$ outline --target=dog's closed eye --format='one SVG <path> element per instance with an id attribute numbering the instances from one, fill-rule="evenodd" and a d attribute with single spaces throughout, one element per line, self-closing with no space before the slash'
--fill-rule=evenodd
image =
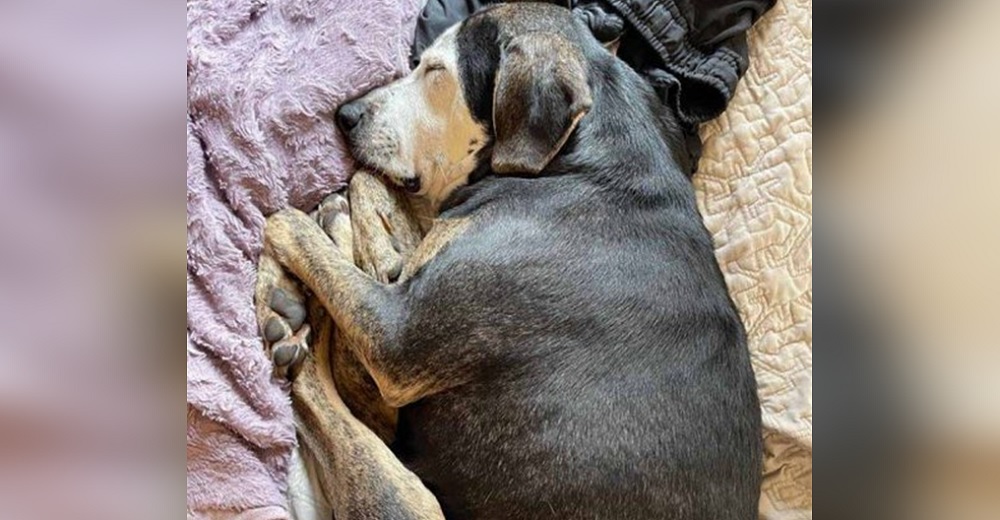
<path id="1" fill-rule="evenodd" d="M 428 62 L 425 68 L 425 74 L 429 74 L 433 72 L 438 71 L 445 70 L 446 68 L 444 64 L 439 62 Z"/>

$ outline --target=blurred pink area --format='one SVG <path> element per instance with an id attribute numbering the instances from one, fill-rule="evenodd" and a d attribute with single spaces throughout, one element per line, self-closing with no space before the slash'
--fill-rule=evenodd
<path id="1" fill-rule="evenodd" d="M 181 272 L 181 154 L 184 144 L 179 131 L 186 100 L 178 69 L 161 65 L 180 62 L 179 45 L 170 43 L 185 17 L 180 6 L 152 5 L 138 10 L 132 2 L 103 0 L 92 3 L 46 1 L 0 3 L 0 289 L 0 479 L 0 515 L 4 518 L 176 518 L 179 508 L 169 515 L 171 486 L 180 495 L 179 482 L 163 469 L 171 464 L 180 470 L 181 447 L 176 434 L 182 411 L 179 400 L 181 365 L 179 344 L 180 298 L 169 299 L 167 287 L 179 285 Z"/>

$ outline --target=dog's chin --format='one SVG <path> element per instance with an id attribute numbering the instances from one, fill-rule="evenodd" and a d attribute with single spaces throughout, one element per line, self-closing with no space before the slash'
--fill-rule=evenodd
<path id="1" fill-rule="evenodd" d="M 397 188 L 411 194 L 419 194 L 421 188 L 421 184 L 417 175 L 412 172 L 402 172 L 398 167 L 394 167 L 375 161 L 368 160 L 361 154 L 355 153 L 355 160 L 356 164 L 359 168 L 367 170 L 381 177 Z"/>

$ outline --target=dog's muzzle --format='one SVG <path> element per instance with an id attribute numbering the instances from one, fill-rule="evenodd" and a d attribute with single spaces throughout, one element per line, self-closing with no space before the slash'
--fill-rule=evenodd
<path id="1" fill-rule="evenodd" d="M 352 133 L 360 124 L 366 113 L 367 109 L 364 103 L 358 99 L 341 105 L 337 110 L 335 115 L 336 123 L 346 137 L 350 138 Z"/>
<path id="2" fill-rule="evenodd" d="M 335 121 L 348 142 L 353 146 L 360 129 L 368 113 L 368 104 L 361 99 L 342 104 L 335 113 Z M 396 175 L 387 175 L 393 183 L 397 185 L 402 189 L 410 193 L 418 193 L 421 188 L 421 181 L 419 177 L 409 177 L 403 178 Z"/>

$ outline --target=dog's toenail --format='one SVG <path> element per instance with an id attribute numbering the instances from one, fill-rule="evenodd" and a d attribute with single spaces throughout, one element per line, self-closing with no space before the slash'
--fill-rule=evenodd
<path id="1" fill-rule="evenodd" d="M 285 377 L 290 380 L 294 380 L 301 371 L 304 365 L 303 361 L 304 361 L 307 355 L 307 351 L 303 348 L 298 348 L 295 353 L 294 359 L 289 366 Z"/>
<path id="2" fill-rule="evenodd" d="M 265 325 L 264 332 L 264 336 L 267 341 L 271 343 L 281 340 L 286 335 L 286 329 L 283 327 L 280 319 L 273 316 L 268 319 Z"/>
<path id="3" fill-rule="evenodd" d="M 402 261 L 397 260 L 389 269 L 386 274 L 389 282 L 396 282 L 399 278 L 401 274 L 402 268 Z"/>
<path id="4" fill-rule="evenodd" d="M 328 230 L 332 225 L 336 219 L 339 213 L 331 212 L 324 215 L 322 219 L 322 226 L 324 230 Z"/>

